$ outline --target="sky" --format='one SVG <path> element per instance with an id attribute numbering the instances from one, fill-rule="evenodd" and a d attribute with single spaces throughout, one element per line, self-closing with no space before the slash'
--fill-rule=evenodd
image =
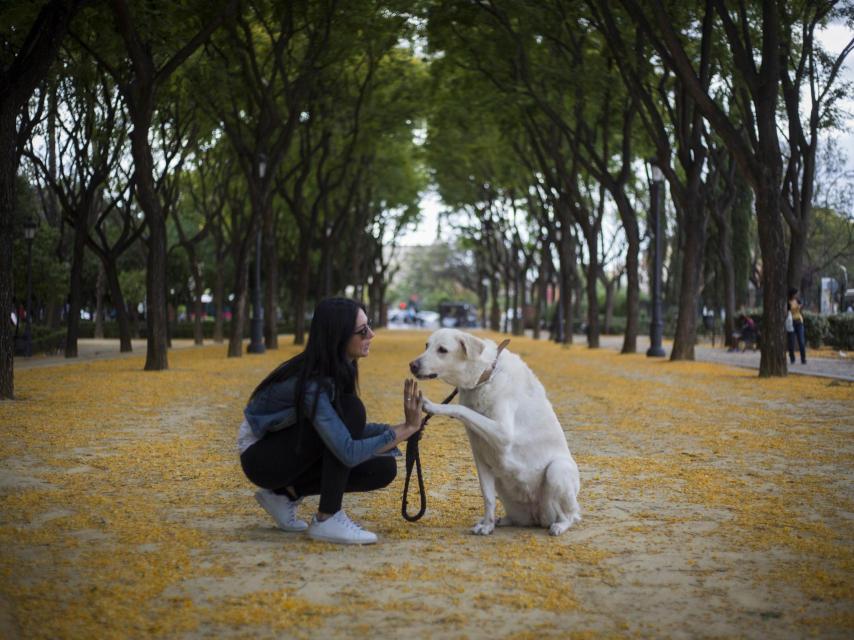
<path id="1" fill-rule="evenodd" d="M 439 229 L 439 212 L 442 207 L 442 202 L 435 190 L 429 189 L 423 193 L 420 205 L 421 220 L 418 226 L 408 231 L 400 240 L 400 244 L 404 246 L 427 245 L 436 242 Z M 848 159 L 848 180 L 854 183 L 854 93 L 845 102 L 847 114 L 846 122 L 831 136 L 838 140 Z M 854 35 L 845 25 L 835 24 L 818 33 L 819 39 L 825 48 L 832 53 L 838 54 Z M 854 53 L 849 55 L 841 73 L 842 80 L 854 84 Z M 447 241 L 450 236 L 449 230 L 442 229 L 439 240 Z"/>

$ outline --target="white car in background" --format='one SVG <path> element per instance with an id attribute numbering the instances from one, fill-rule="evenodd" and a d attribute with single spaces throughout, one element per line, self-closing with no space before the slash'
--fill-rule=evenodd
<path id="1" fill-rule="evenodd" d="M 433 311 L 428 310 L 420 311 L 415 314 L 415 322 L 412 321 L 408 311 L 400 309 L 393 309 L 389 311 L 387 319 L 390 328 L 435 328 L 439 326 L 439 314 Z"/>
<path id="2" fill-rule="evenodd" d="M 423 311 L 419 311 L 416 316 L 417 317 L 419 326 L 427 328 L 434 328 L 439 326 L 439 319 L 440 317 L 438 313 L 434 311 L 425 310 Z"/>

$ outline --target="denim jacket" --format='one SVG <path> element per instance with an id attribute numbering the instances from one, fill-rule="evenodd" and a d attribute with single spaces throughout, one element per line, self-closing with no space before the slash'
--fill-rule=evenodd
<path id="1" fill-rule="evenodd" d="M 388 424 L 374 423 L 366 424 L 363 438 L 358 440 L 352 438 L 349 431 L 335 410 L 332 403 L 333 385 L 331 379 L 324 386 L 317 380 L 308 380 L 306 384 L 302 412 L 303 416 L 310 416 L 317 396 L 316 410 L 312 422 L 317 432 L 325 444 L 342 463 L 349 467 L 354 467 L 375 455 L 378 449 L 394 441 L 395 434 Z M 254 435 L 260 438 L 269 432 L 276 431 L 293 426 L 297 422 L 296 389 L 297 377 L 292 377 L 282 382 L 270 384 L 249 402 L 244 410 L 244 415 Z"/>

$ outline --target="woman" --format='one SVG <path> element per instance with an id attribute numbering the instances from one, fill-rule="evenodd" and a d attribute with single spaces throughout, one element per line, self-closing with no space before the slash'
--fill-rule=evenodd
<path id="1" fill-rule="evenodd" d="M 789 358 L 790 356 L 790 363 L 795 364 L 795 355 L 794 348 L 796 338 L 799 347 L 800 355 L 802 364 L 806 364 L 805 345 L 805 332 L 801 301 L 797 298 L 798 288 L 790 288 L 788 294 L 788 310 L 791 314 L 792 318 L 792 331 L 787 331 Z"/>
<path id="2" fill-rule="evenodd" d="M 407 379 L 404 384 L 404 422 L 394 426 L 366 422 L 365 408 L 358 396 L 358 360 L 367 356 L 374 336 L 363 307 L 357 302 L 343 298 L 330 298 L 319 303 L 315 310 L 305 350 L 270 373 L 253 392 L 244 411 L 245 418 L 238 435 L 241 464 L 248 479 L 261 488 L 254 497 L 284 531 L 306 531 L 311 538 L 330 542 L 354 544 L 372 544 L 378 537 L 351 521 L 342 508 L 343 493 L 374 490 L 387 486 L 396 476 L 395 447 L 419 430 L 423 400 L 415 381 Z M 319 508 L 310 525 L 297 518 L 297 506 L 306 495 L 320 495 Z"/>

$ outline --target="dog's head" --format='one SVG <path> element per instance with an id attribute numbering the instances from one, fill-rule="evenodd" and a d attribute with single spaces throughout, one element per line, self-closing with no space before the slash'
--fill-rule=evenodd
<path id="1" fill-rule="evenodd" d="M 424 353 L 410 363 L 410 372 L 419 379 L 438 378 L 451 385 L 463 388 L 471 388 L 476 385 L 485 365 L 481 357 L 488 343 L 472 335 L 453 329 L 440 329 L 429 337 Z"/>

